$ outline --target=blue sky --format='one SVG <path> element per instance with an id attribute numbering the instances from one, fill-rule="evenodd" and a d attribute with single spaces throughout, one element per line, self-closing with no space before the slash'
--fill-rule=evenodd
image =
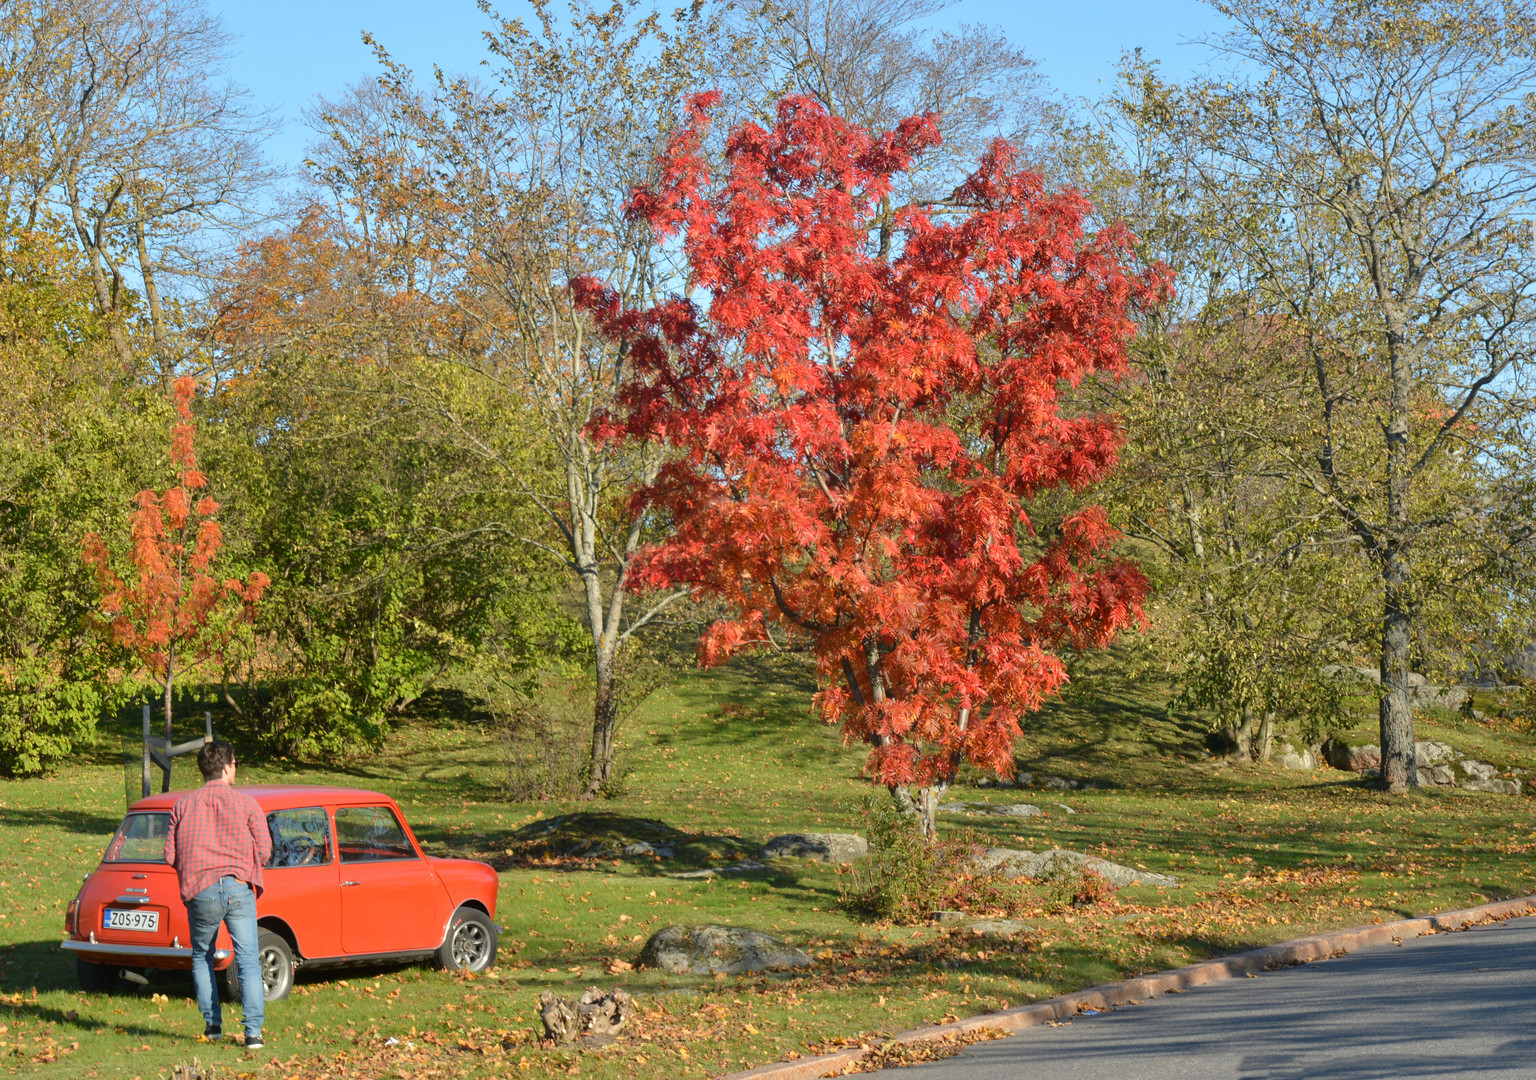
<path id="1" fill-rule="evenodd" d="M 472 0 L 271 0 L 207 0 L 236 38 L 230 73 L 286 123 L 267 147 L 272 160 L 281 166 L 298 167 L 308 135 L 297 125 L 298 112 L 318 94 L 332 94 L 351 82 L 376 72 L 375 62 L 360 36 L 366 28 L 404 64 L 426 74 L 435 62 L 451 72 L 471 70 L 484 55 L 481 34 L 486 22 Z M 937 27 L 965 22 L 995 25 L 1032 56 L 1059 93 L 1094 98 L 1108 87 L 1121 51 L 1141 47 L 1146 55 L 1161 60 L 1166 74 L 1177 76 L 1196 70 L 1204 61 L 1205 51 L 1188 40 L 1219 29 L 1222 18 L 1199 0 L 1160 0 L 1138 3 L 1125 0 L 1019 0 L 960 0 L 933 23 Z M 499 6 L 508 16 L 520 13 L 521 0 L 507 0 Z"/>

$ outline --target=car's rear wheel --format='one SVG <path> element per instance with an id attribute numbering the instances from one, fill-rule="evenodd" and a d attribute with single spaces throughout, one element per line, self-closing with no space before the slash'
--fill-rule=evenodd
<path id="1" fill-rule="evenodd" d="M 497 928 L 484 913 L 474 908 L 465 907 L 457 910 L 451 918 L 445 938 L 437 953 L 437 965 L 447 970 L 478 972 L 486 970 L 494 964 L 498 943 Z"/>
<path id="2" fill-rule="evenodd" d="M 270 930 L 259 929 L 257 941 L 258 961 L 262 975 L 264 999 L 267 1003 L 287 997 L 293 986 L 295 966 L 293 954 L 286 940 Z M 237 962 L 232 962 L 221 974 L 226 999 L 237 1003 L 243 999 L 243 989 Z"/>
<path id="3" fill-rule="evenodd" d="M 119 984 L 117 967 L 90 962 L 77 955 L 76 962 L 77 980 L 81 990 L 87 992 L 107 992 Z"/>

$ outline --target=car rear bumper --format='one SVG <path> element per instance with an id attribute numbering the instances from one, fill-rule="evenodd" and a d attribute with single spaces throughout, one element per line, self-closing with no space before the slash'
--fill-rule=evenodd
<path id="1" fill-rule="evenodd" d="M 193 953 L 189 947 L 153 946 L 136 946 L 128 944 L 106 943 L 69 939 L 61 942 L 61 948 L 78 953 L 88 959 L 112 959 L 127 963 L 137 960 L 152 966 L 183 966 L 190 967 Z M 217 949 L 213 955 L 215 963 L 221 963 L 229 959 L 232 954 L 229 950 Z"/>

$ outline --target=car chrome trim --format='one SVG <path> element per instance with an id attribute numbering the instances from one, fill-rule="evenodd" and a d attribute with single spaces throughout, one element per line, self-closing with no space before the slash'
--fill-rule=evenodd
<path id="1" fill-rule="evenodd" d="M 150 902 L 150 898 L 146 896 L 129 896 L 126 895 L 115 898 L 114 903 L 122 903 L 145 904 Z"/>
<path id="2" fill-rule="evenodd" d="M 143 956 L 184 958 L 190 960 L 193 954 L 192 949 L 187 947 L 147 946 L 130 943 L 114 944 L 95 942 L 93 933 L 91 941 L 87 942 L 72 940 L 65 940 L 60 943 L 62 948 L 91 955 Z M 213 959 L 216 961 L 228 958 L 231 954 L 229 950 L 214 950 Z"/>

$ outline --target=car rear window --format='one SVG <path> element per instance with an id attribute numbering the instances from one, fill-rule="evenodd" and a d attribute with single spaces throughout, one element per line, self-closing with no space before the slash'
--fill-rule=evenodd
<path id="1" fill-rule="evenodd" d="M 154 813 L 137 813 L 128 815 L 119 827 L 108 847 L 103 860 L 109 862 L 163 862 L 165 845 L 167 837 L 169 812 Z"/>

